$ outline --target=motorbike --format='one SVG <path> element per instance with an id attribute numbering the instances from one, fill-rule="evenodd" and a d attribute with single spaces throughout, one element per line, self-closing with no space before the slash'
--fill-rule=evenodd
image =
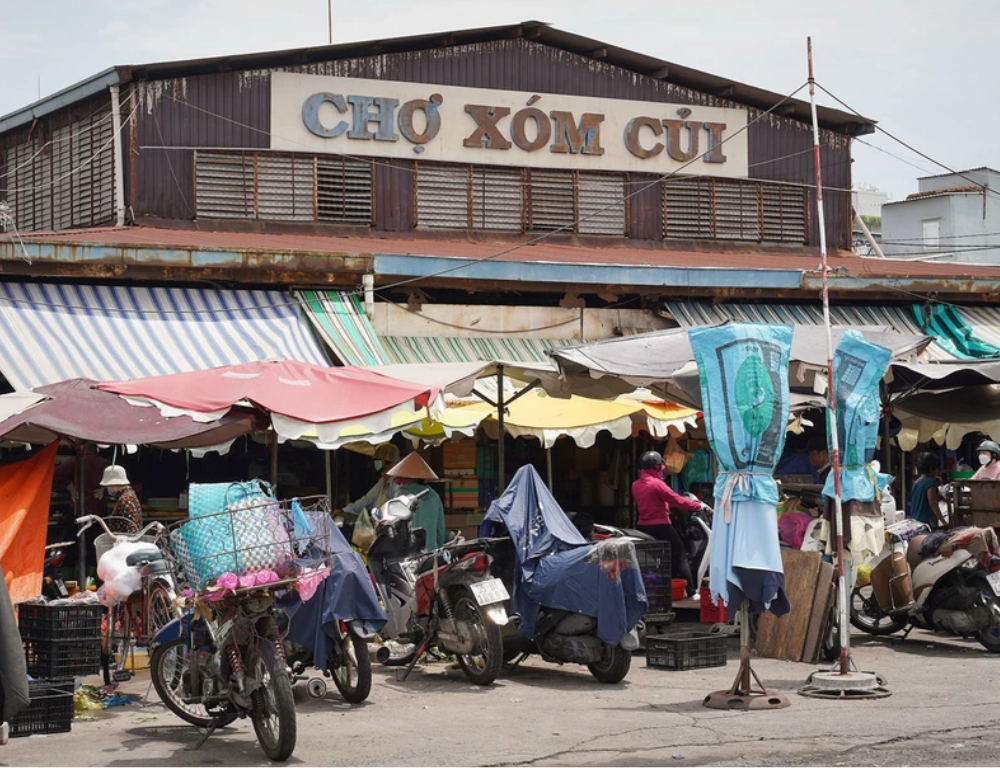
<path id="1" fill-rule="evenodd" d="M 387 642 L 376 651 L 376 661 L 389 666 L 408 666 L 406 675 L 431 646 L 456 656 L 463 671 L 474 684 L 486 686 L 492 683 L 500 673 L 503 664 L 501 628 L 509 622 L 503 603 L 509 596 L 502 582 L 490 575 L 491 542 L 480 539 L 466 541 L 458 537 L 448 542 L 440 549 L 424 553 L 425 531 L 412 528 L 413 507 L 422 494 L 400 496 L 388 501 L 373 515 L 376 537 L 367 554 L 367 565 L 374 585 L 381 599 L 387 620 L 379 635 Z M 390 644 L 400 650 L 394 653 Z"/>
<path id="2" fill-rule="evenodd" d="M 533 653 L 551 664 L 573 663 L 586 665 L 592 676 L 600 682 L 614 684 L 626 678 L 631 664 L 631 651 L 639 647 L 638 631 L 646 605 L 644 595 L 639 599 L 642 583 L 633 543 L 627 536 L 611 536 L 603 541 L 587 542 L 560 508 L 532 467 L 526 466 L 519 469 L 506 492 L 492 505 L 481 532 L 507 533 L 494 547 L 493 575 L 501 579 L 515 597 L 513 606 L 523 605 L 533 613 L 527 621 L 521 613 L 503 631 L 504 657 L 511 671 Z M 600 635 L 601 591 L 607 600 L 622 599 L 624 627 L 612 643 Z M 526 579 L 525 569 L 532 569 L 531 580 Z M 541 511 L 534 520 L 531 510 Z"/>
<path id="3" fill-rule="evenodd" d="M 76 543 L 69 541 L 50 544 L 45 547 L 45 557 L 43 567 L 43 575 L 42 594 L 49 599 L 58 599 L 68 597 L 68 591 L 62 578 L 60 569 L 65 561 L 67 548 Z"/>
<path id="4" fill-rule="evenodd" d="M 991 653 L 1000 653 L 1000 561 L 994 556 L 988 566 L 966 549 L 956 548 L 949 554 L 920 554 L 925 535 L 918 535 L 908 540 L 904 564 L 902 553 L 894 554 L 892 548 L 873 564 L 871 583 L 855 587 L 852 593 L 850 612 L 851 623 L 860 630 L 875 636 L 890 635 L 905 629 L 904 637 L 917 627 L 934 631 L 941 631 L 964 637 L 973 637 Z M 904 589 L 906 599 L 894 599 L 899 591 L 895 587 L 908 579 L 912 585 L 912 600 L 909 589 Z M 897 560 L 895 573 L 891 565 L 894 556 Z M 880 581 L 882 572 L 893 574 Z"/>

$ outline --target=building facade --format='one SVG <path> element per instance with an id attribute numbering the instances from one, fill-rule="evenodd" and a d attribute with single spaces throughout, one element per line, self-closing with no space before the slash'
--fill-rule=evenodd
<path id="1" fill-rule="evenodd" d="M 906 200 L 890 203 L 883 207 L 883 249 L 886 255 L 913 258 L 930 257 L 943 261 L 977 264 L 1000 264 L 1000 172 L 989 168 L 979 168 L 955 174 L 944 174 L 918 179 L 919 191 L 908 196 Z"/>

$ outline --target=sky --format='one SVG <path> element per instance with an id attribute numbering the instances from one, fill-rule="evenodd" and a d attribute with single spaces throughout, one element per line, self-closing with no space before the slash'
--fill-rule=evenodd
<path id="1" fill-rule="evenodd" d="M 510 0 L 488 4 L 466 0 L 370 0 L 361 3 L 332 0 L 335 43 L 540 20 L 567 31 L 786 95 L 806 81 L 806 36 L 813 37 L 817 81 L 848 104 L 918 150 L 956 171 L 985 165 L 1000 169 L 1000 142 L 995 138 L 1000 115 L 993 37 L 1000 15 L 1000 3 L 968 0 L 844 0 L 806 3 L 801 0 L 715 0 L 704 2 L 614 0 Z M 0 92 L 0 116 L 45 96 L 111 66 L 321 45 L 328 41 L 327 0 L 39 0 L 17 3 L 6 0 L 0 32 L 0 64 L 6 72 Z M 945 171 L 880 133 L 854 143 L 854 184 L 875 186 L 897 200 L 916 190 L 916 177 Z M 820 94 L 818 103 L 835 106 L 830 97 Z"/>

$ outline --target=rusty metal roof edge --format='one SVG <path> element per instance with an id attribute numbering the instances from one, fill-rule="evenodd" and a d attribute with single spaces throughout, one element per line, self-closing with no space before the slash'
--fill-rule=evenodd
<path id="1" fill-rule="evenodd" d="M 127 69 L 113 66 L 99 72 L 94 75 L 60 90 L 26 106 L 0 117 L 0 133 L 16 128 L 33 120 L 100 93 L 110 86 L 127 82 Z"/>
<path id="2" fill-rule="evenodd" d="M 677 64 L 552 27 L 549 23 L 531 20 L 514 24 L 449 31 L 385 39 L 230 55 L 128 66 L 113 67 L 47 98 L 0 118 L 0 133 L 23 124 L 29 120 L 85 98 L 94 92 L 85 92 L 84 86 L 112 72 L 116 79 L 103 85 L 128 83 L 134 80 L 161 79 L 222 71 L 280 66 L 284 63 L 302 63 L 425 49 L 431 47 L 446 47 L 521 37 L 583 56 L 599 49 L 606 52 L 605 61 L 642 75 L 655 76 L 656 70 L 666 70 L 666 75 L 657 78 L 703 92 L 726 91 L 725 98 L 752 107 L 771 109 L 785 97 L 767 90 Z M 819 123 L 825 128 L 853 136 L 865 135 L 874 131 L 875 121 L 829 107 L 817 106 Z M 809 103 L 793 98 L 794 111 L 787 117 L 809 121 Z M 45 112 L 32 114 L 30 110 L 51 103 Z"/>

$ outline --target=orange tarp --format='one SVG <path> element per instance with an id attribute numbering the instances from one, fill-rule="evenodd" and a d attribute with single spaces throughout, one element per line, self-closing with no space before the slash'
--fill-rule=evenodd
<path id="1" fill-rule="evenodd" d="M 40 594 L 47 532 L 50 497 L 57 443 L 53 443 L 28 460 L 0 467 L 0 563 L 11 601 L 16 603 Z"/>

